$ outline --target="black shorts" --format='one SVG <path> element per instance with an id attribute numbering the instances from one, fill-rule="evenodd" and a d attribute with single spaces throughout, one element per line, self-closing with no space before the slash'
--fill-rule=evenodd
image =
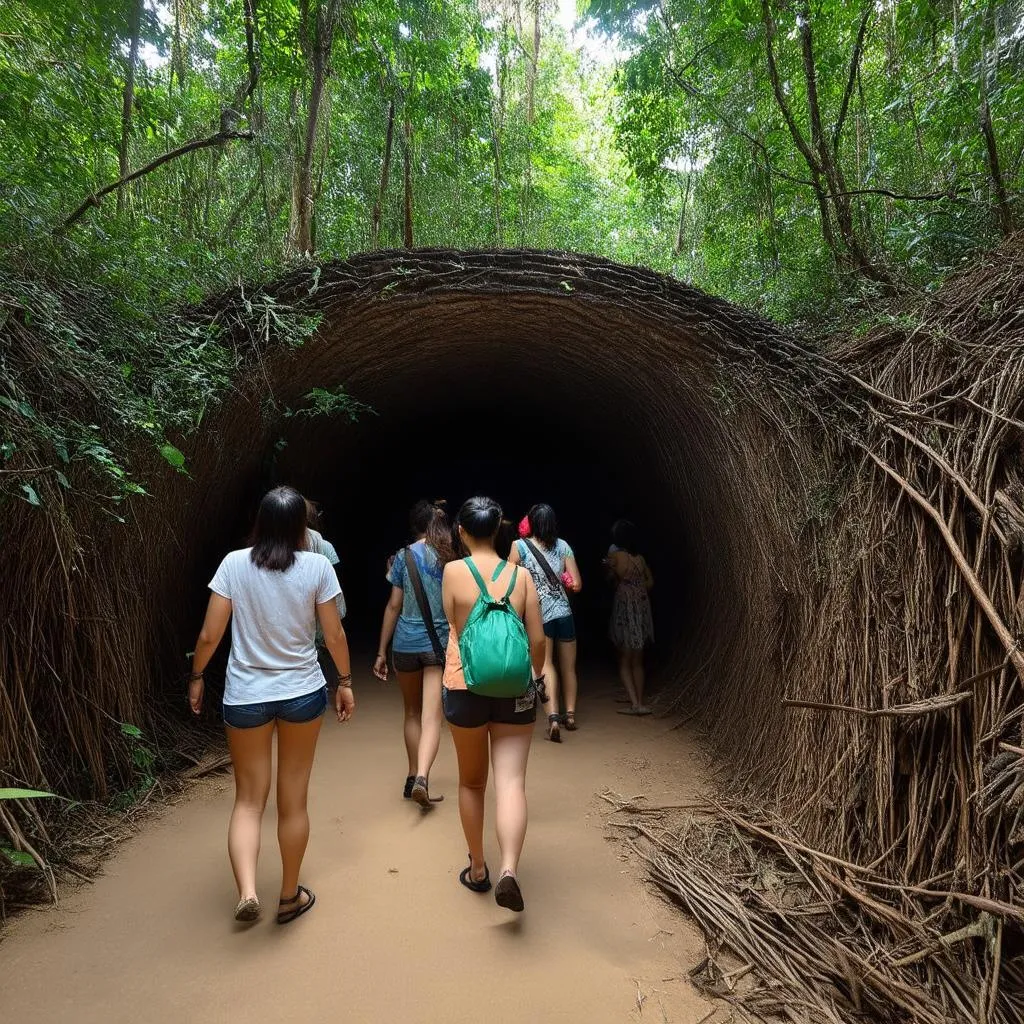
<path id="1" fill-rule="evenodd" d="M 476 728 L 491 723 L 515 725 L 530 725 L 536 721 L 537 694 L 533 682 L 521 697 L 503 698 L 483 696 L 467 690 L 451 690 L 446 687 L 442 688 L 444 715 L 449 724 L 465 728 Z"/>
<path id="2" fill-rule="evenodd" d="M 569 614 L 543 623 L 543 629 L 545 636 L 557 642 L 572 642 L 576 641 L 576 636 L 573 615 Z"/>
<path id="3" fill-rule="evenodd" d="M 427 652 L 402 652 L 392 650 L 392 663 L 396 672 L 410 673 L 419 671 L 426 667 L 443 667 L 444 659 L 437 656 L 433 651 Z"/>

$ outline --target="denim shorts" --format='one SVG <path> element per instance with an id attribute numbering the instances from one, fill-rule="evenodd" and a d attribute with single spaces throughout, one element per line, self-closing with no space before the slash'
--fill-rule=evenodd
<path id="1" fill-rule="evenodd" d="M 445 661 L 433 652 L 404 652 L 392 650 L 392 657 L 393 666 L 396 672 L 411 673 L 419 671 L 427 667 L 443 667 Z"/>
<path id="2" fill-rule="evenodd" d="M 307 694 L 283 700 L 237 705 L 223 705 L 222 712 L 224 723 L 228 726 L 241 729 L 261 727 L 275 720 L 298 724 L 310 722 L 323 715 L 327 706 L 327 690 L 325 686 Z"/>
<path id="3" fill-rule="evenodd" d="M 545 636 L 559 642 L 572 642 L 576 640 L 576 636 L 573 616 L 569 614 L 543 623 L 543 631 Z"/>

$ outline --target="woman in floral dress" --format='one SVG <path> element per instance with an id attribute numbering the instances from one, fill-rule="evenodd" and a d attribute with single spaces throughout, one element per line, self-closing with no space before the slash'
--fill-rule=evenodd
<path id="1" fill-rule="evenodd" d="M 637 531 L 633 523 L 620 519 L 614 524 L 612 532 L 613 545 L 607 560 L 609 575 L 616 583 L 610 623 L 610 637 L 617 650 L 620 677 L 630 701 L 630 706 L 619 713 L 631 715 L 648 715 L 652 712 L 644 703 L 645 674 L 643 661 L 645 647 L 654 640 L 653 623 L 649 593 L 653 585 L 653 574 L 638 549 Z"/>

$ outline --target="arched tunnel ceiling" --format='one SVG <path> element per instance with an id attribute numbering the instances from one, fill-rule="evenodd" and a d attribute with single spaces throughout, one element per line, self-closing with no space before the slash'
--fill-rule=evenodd
<path id="1" fill-rule="evenodd" d="M 616 488 L 633 492 L 667 571 L 661 606 L 686 593 L 687 623 L 671 623 L 673 636 L 686 638 L 677 652 L 690 666 L 740 658 L 733 640 L 774 602 L 763 598 L 777 587 L 775 489 L 765 458 L 765 417 L 751 396 L 749 367 L 772 360 L 793 343 L 777 325 L 660 274 L 574 253 L 422 251 L 376 253 L 297 271 L 264 289 L 279 303 L 322 318 L 316 336 L 296 351 L 270 351 L 250 387 L 219 418 L 225 444 L 246 450 L 233 466 L 262 467 L 259 486 L 269 483 L 267 455 L 283 427 L 261 413 L 267 387 L 281 405 L 297 408 L 311 389 L 341 386 L 377 412 L 354 426 L 344 419 L 289 420 L 283 428 L 287 444 L 274 461 L 274 474 L 337 503 L 348 479 L 345 520 L 368 530 L 375 506 L 406 499 L 393 484 L 426 446 L 439 466 L 453 459 L 470 435 L 492 432 L 494 461 L 528 476 L 546 442 L 561 452 L 581 502 L 608 503 Z M 239 510 L 246 506 L 237 482 L 227 481 L 224 490 Z M 740 669 L 721 662 L 724 673 Z"/>

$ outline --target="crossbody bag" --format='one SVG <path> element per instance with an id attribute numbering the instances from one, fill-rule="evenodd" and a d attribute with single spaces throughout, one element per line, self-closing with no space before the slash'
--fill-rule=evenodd
<path id="1" fill-rule="evenodd" d="M 523 538 L 523 542 L 528 548 L 551 584 L 556 590 L 560 590 L 564 593 L 566 597 L 570 596 L 564 582 L 554 571 L 551 567 L 548 561 L 530 539 Z"/>
<path id="2" fill-rule="evenodd" d="M 434 624 L 431 608 L 425 591 L 417 562 L 410 548 L 406 547 L 404 551 L 404 555 L 407 572 L 413 588 L 416 600 L 435 654 L 439 660 L 443 663 L 445 659 L 445 653 Z"/>

